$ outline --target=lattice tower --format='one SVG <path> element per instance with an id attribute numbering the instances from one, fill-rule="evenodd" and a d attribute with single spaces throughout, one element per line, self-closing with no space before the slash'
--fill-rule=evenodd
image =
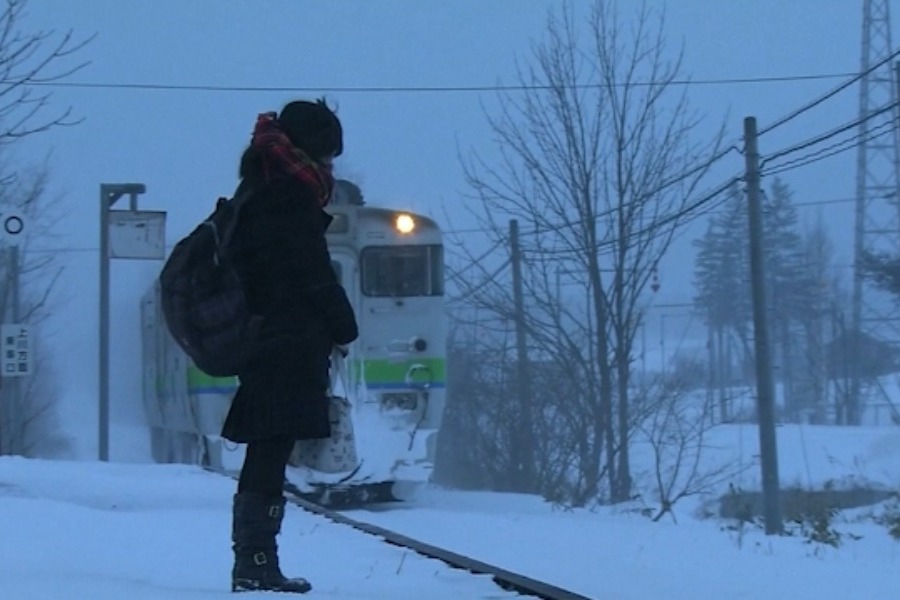
<path id="1" fill-rule="evenodd" d="M 898 199 L 900 135 L 897 130 L 898 108 L 877 114 L 882 109 L 897 102 L 897 76 L 900 66 L 887 62 L 861 78 L 859 109 L 860 125 L 857 163 L 852 331 L 860 334 L 852 336 L 850 357 L 859 357 L 866 336 L 900 347 L 900 314 L 893 298 L 870 284 L 858 267 L 863 250 L 886 253 L 892 256 L 900 255 L 900 203 Z M 889 0 L 864 0 L 863 17 L 861 70 L 865 72 L 889 56 L 892 51 Z M 852 358 L 854 364 L 847 421 L 858 424 L 867 395 L 859 362 Z"/>

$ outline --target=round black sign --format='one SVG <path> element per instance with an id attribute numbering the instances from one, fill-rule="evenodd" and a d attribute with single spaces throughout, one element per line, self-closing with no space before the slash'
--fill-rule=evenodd
<path id="1" fill-rule="evenodd" d="M 24 227 L 24 223 L 22 218 L 16 215 L 10 215 L 4 219 L 3 223 L 4 231 L 10 235 L 17 235 L 21 233 Z"/>

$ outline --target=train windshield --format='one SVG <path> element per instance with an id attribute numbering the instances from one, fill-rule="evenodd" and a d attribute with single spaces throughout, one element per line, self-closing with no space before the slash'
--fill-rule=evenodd
<path id="1" fill-rule="evenodd" d="M 368 296 L 381 297 L 440 296 L 444 294 L 443 275 L 443 254 L 441 245 L 420 245 L 418 246 L 379 246 L 367 247 L 362 251 L 361 262 L 362 292 Z"/>

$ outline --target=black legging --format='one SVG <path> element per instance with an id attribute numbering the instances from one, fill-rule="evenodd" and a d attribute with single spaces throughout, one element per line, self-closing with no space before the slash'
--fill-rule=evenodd
<path id="1" fill-rule="evenodd" d="M 286 466 L 294 444 L 294 439 L 285 437 L 274 437 L 247 443 L 244 463 L 239 477 L 238 488 L 239 493 L 254 493 L 269 497 L 281 496 L 283 488 Z"/>

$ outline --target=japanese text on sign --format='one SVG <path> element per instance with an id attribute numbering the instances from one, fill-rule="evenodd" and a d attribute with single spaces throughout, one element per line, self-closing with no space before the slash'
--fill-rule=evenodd
<path id="1" fill-rule="evenodd" d="M 32 369 L 32 340 L 29 326 L 21 324 L 3 324 L 0 328 L 0 336 L 2 340 L 2 362 L 0 362 L 0 377 L 14 377 L 31 375 Z"/>

